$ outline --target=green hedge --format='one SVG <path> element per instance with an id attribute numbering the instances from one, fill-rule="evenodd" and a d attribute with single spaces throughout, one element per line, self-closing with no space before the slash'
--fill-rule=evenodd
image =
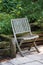
<path id="1" fill-rule="evenodd" d="M 32 24 L 34 20 L 34 23 L 42 28 L 43 28 L 43 0 L 0 0 L 0 35 L 1 33 L 4 34 L 12 34 L 11 25 L 11 19 L 14 18 L 28 17 L 29 20 Z"/>
<path id="2" fill-rule="evenodd" d="M 11 21 L 12 18 L 17 18 L 13 15 L 4 13 L 0 13 L 0 34 L 12 34 Z M 38 26 L 43 27 L 43 18 L 39 18 L 38 20 L 33 23 L 36 24 Z"/>
<path id="3" fill-rule="evenodd" d="M 1 33 L 4 34 L 11 34 L 12 33 L 11 26 L 11 19 L 14 18 L 13 16 L 8 14 L 2 13 L 0 13 L 0 35 Z"/>

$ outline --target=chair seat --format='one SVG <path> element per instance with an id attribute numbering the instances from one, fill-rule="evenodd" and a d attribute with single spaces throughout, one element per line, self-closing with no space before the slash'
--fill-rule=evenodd
<path id="1" fill-rule="evenodd" d="M 28 35 L 26 36 L 18 37 L 18 39 L 29 40 L 34 39 L 40 37 L 37 35 Z"/>

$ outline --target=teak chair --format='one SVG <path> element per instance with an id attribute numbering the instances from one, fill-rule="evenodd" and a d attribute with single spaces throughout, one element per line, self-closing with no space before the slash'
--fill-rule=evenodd
<path id="1" fill-rule="evenodd" d="M 38 53 L 39 51 L 37 47 L 35 42 L 36 40 L 39 36 L 37 35 L 32 34 L 31 30 L 28 19 L 26 18 L 19 18 L 17 19 L 11 19 L 11 23 L 14 36 L 14 38 L 15 44 L 16 44 L 21 55 L 24 56 L 24 54 L 22 52 L 20 47 L 22 43 L 30 40 L 34 40 L 30 48 L 28 49 L 30 50 L 33 44 L 35 48 Z M 19 39 L 19 43 L 18 41 Z"/>

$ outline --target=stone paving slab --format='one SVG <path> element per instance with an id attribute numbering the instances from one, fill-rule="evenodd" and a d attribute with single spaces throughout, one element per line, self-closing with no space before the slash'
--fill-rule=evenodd
<path id="1" fill-rule="evenodd" d="M 41 62 L 35 61 L 34 62 L 23 64 L 21 65 L 43 65 L 43 64 L 39 63 Z"/>
<path id="2" fill-rule="evenodd" d="M 28 57 L 32 60 L 36 60 L 43 59 L 43 54 L 36 54 L 32 55 L 28 55 L 27 57 Z"/>
<path id="3" fill-rule="evenodd" d="M 28 57 L 23 57 L 15 59 L 9 61 L 10 63 L 18 65 L 30 62 L 31 62 L 35 61 L 33 60 Z"/>
<path id="4" fill-rule="evenodd" d="M 1 65 L 14 65 L 8 62 L 2 62 Z"/>
<path id="5" fill-rule="evenodd" d="M 43 59 L 39 59 L 38 61 L 43 64 Z"/>
<path id="6" fill-rule="evenodd" d="M 9 60 L 5 62 L 0 62 L 0 65 L 43 65 L 43 54 L 36 54 L 32 55 L 28 55 L 24 57 L 16 58 Z"/>

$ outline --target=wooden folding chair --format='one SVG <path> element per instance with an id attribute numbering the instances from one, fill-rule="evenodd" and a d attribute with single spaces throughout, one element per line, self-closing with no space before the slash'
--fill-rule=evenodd
<path id="1" fill-rule="evenodd" d="M 28 19 L 26 18 L 19 18 L 17 19 L 11 19 L 11 23 L 14 36 L 15 44 L 16 44 L 21 55 L 24 56 L 24 54 L 22 52 L 20 47 L 22 43 L 30 40 L 33 40 L 33 42 L 30 48 L 28 49 L 30 50 L 33 44 L 35 48 L 38 53 L 39 51 L 37 47 L 35 42 L 36 40 L 39 36 L 37 35 L 32 34 L 31 30 Z M 19 43 L 18 41 L 19 39 Z"/>

